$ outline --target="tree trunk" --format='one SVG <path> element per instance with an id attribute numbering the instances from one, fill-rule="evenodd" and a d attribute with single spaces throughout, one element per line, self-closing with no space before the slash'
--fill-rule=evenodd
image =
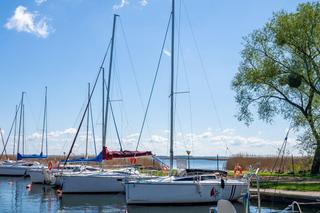
<path id="1" fill-rule="evenodd" d="M 317 140 L 317 145 L 314 156 L 312 165 L 311 170 L 311 174 L 319 174 L 320 172 L 320 142 L 318 141 Z"/>
<path id="2" fill-rule="evenodd" d="M 316 143 L 317 144 L 315 152 L 311 169 L 311 174 L 318 174 L 320 173 L 319 169 L 320 171 L 320 136 L 317 129 L 316 129 L 312 114 L 311 113 L 307 116 L 306 117 L 309 123 L 313 136 L 315 137 Z"/>

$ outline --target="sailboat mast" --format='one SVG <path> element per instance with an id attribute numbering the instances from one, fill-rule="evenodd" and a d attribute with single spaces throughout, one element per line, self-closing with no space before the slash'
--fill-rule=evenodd
<path id="1" fill-rule="evenodd" d="M 46 154 L 48 157 L 48 122 L 47 109 L 48 111 L 47 106 L 47 87 L 46 87 L 45 102 L 45 119 L 46 117 L 45 122 L 45 134 L 46 150 Z"/>
<path id="2" fill-rule="evenodd" d="M 103 66 L 102 69 L 102 148 L 104 147 L 105 141 L 105 124 L 104 120 L 105 114 L 105 70 Z"/>
<path id="3" fill-rule="evenodd" d="M 86 135 L 86 145 L 85 158 L 88 158 L 88 138 L 89 126 L 90 110 L 90 102 L 89 104 L 89 108 L 87 114 L 87 120 Z M 90 83 L 88 83 L 88 101 L 90 101 Z"/>
<path id="4" fill-rule="evenodd" d="M 46 122 L 46 118 L 47 114 L 46 116 L 47 104 L 47 87 L 45 87 L 45 97 L 44 108 L 43 121 L 42 136 L 41 152 L 42 155 L 43 153 L 43 147 L 45 136 Z"/>
<path id="5" fill-rule="evenodd" d="M 18 139 L 17 144 L 18 142 L 17 147 L 17 153 L 19 153 L 20 147 L 21 131 L 22 115 L 23 108 L 23 104 L 24 92 L 22 92 L 22 95 L 20 105 L 20 111 L 19 120 L 18 135 Z"/>
<path id="6" fill-rule="evenodd" d="M 106 139 L 107 125 L 109 106 L 110 94 L 111 82 L 111 78 L 113 59 L 113 52 L 114 46 L 115 34 L 116 20 L 119 15 L 115 14 L 114 13 L 113 26 L 112 36 L 111 43 L 110 57 L 109 66 L 108 81 L 107 88 L 107 92 L 106 109 L 104 121 L 104 131 L 103 129 L 104 134 L 103 147 L 106 147 Z"/>
<path id="7" fill-rule="evenodd" d="M 175 26 L 174 22 L 175 18 L 175 0 L 172 0 L 172 8 L 171 17 L 172 23 L 171 44 L 171 92 L 170 96 L 171 100 L 170 105 L 170 168 L 171 174 L 172 176 L 173 162 L 173 153 L 174 133 L 174 37 L 174 32 Z"/>
<path id="8" fill-rule="evenodd" d="M 14 126 L 14 137 L 13 152 L 13 157 L 15 155 L 15 151 L 16 139 L 17 123 L 17 115 L 18 111 L 18 107 L 16 104 L 16 110 L 15 111 L 16 115 L 15 113 Z"/>

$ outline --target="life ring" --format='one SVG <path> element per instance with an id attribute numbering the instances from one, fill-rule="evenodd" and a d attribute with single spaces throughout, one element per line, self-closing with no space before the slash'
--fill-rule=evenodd
<path id="1" fill-rule="evenodd" d="M 132 165 L 137 163 L 135 162 L 137 161 L 135 157 L 130 157 L 132 158 L 129 158 L 130 165 L 131 163 Z"/>
<path id="2" fill-rule="evenodd" d="M 53 165 L 52 161 L 49 161 L 48 165 L 48 169 L 51 170 L 52 170 Z"/>
<path id="3" fill-rule="evenodd" d="M 242 175 L 243 168 L 238 164 L 240 163 L 237 163 L 234 169 L 234 176 L 237 176 Z"/>

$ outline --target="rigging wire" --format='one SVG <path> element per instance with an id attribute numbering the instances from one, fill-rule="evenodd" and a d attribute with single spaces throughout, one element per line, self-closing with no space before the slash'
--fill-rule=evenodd
<path id="1" fill-rule="evenodd" d="M 96 85 L 100 75 L 103 68 L 100 68 L 98 74 L 94 83 L 93 89 L 92 90 L 87 104 L 84 112 L 82 117 L 78 128 L 76 132 L 76 136 L 75 134 L 71 147 L 67 156 L 64 163 L 63 168 L 67 164 L 67 160 L 68 161 L 71 154 L 77 138 L 81 128 L 83 122 L 86 114 L 88 110 L 89 105 L 91 100 L 91 98 L 95 89 Z"/>
<path id="2" fill-rule="evenodd" d="M 77 130 L 73 140 L 69 151 L 64 163 L 63 168 L 67 164 L 67 160 L 68 161 L 71 154 L 77 138 L 81 127 L 84 120 L 85 116 L 90 104 L 91 99 L 95 90 L 96 86 L 97 83 L 102 70 L 104 69 L 103 66 L 105 62 L 106 57 L 110 47 L 111 43 L 111 38 L 110 41 L 108 45 L 107 49 L 104 55 L 103 59 L 99 68 L 99 70 L 93 86 L 89 99 L 84 112 Z"/>
<path id="3" fill-rule="evenodd" d="M 31 117 L 36 129 L 36 131 L 40 130 L 39 122 L 40 123 L 41 123 L 40 121 L 41 117 L 41 113 L 37 113 L 38 116 L 37 117 L 33 110 L 34 108 L 32 104 L 32 100 L 28 93 L 25 93 L 25 97 L 24 99 L 27 104 L 28 108 L 27 107 L 28 111 L 27 114 L 30 115 L 31 113 Z M 30 117 L 29 115 L 28 117 Z"/>
<path id="4" fill-rule="evenodd" d="M 118 89 L 117 90 L 120 94 L 120 100 L 124 100 L 124 96 L 123 93 L 120 79 L 119 64 L 117 58 L 117 53 L 116 49 L 118 48 L 115 48 L 114 55 L 114 64 L 115 62 L 114 69 L 116 70 L 114 75 L 118 83 L 116 84 Z M 126 126 L 129 127 L 128 115 L 126 109 L 125 104 L 126 103 L 122 102 L 120 112 L 121 110 L 121 130 L 120 132 L 122 133 L 120 138 L 122 138 L 124 133 L 123 126 L 123 117 L 125 117 Z"/>
<path id="5" fill-rule="evenodd" d="M 208 88 L 210 95 L 211 102 L 215 111 L 216 116 L 217 118 L 218 124 L 221 130 L 222 130 L 222 125 L 220 117 L 218 112 L 217 107 L 215 103 L 212 89 L 210 85 L 208 75 L 204 65 L 203 59 L 201 55 L 200 51 L 195 35 L 190 19 L 190 17 L 187 8 L 185 4 L 183 4 L 186 14 L 188 24 L 191 32 L 192 38 L 194 42 L 196 49 L 197 55 L 198 55 L 201 67 L 201 69 L 204 75 L 206 84 Z"/>
<path id="6" fill-rule="evenodd" d="M 123 151 L 122 143 L 121 142 L 120 135 L 118 129 L 118 128 L 115 117 L 111 101 L 110 100 L 109 98 L 109 101 L 106 103 L 108 103 L 110 104 L 110 108 L 111 112 L 114 125 L 116 132 L 117 138 L 119 143 L 120 149 L 120 151 Z M 105 87 L 107 90 L 107 86 L 105 82 Z"/>
<path id="7" fill-rule="evenodd" d="M 146 109 L 143 120 L 139 134 L 139 135 L 136 147 L 136 151 L 137 151 L 139 146 L 142 134 L 146 120 L 147 115 L 151 101 L 152 96 L 159 70 L 162 57 L 167 36 L 169 28 L 172 15 L 170 15 L 166 30 L 162 46 L 156 70 L 152 85 L 148 100 Z"/>
<path id="8" fill-rule="evenodd" d="M 13 156 L 15 156 L 15 152 L 16 138 L 17 124 L 16 120 L 17 120 L 16 116 L 13 122 L 14 122 L 14 137 L 13 141 L 14 139 L 13 150 Z M 18 105 L 16 105 L 16 113 L 18 110 Z"/>
<path id="9" fill-rule="evenodd" d="M 139 85 L 136 70 L 133 61 L 132 55 L 128 44 L 127 38 L 123 25 L 121 17 L 119 18 L 120 22 L 121 29 L 125 43 L 125 46 L 129 57 L 129 61 L 134 78 L 136 87 L 138 92 L 139 99 L 141 107 L 141 109 L 145 108 L 145 106 L 141 93 L 141 89 Z M 150 132 L 148 125 L 148 121 L 146 121 L 146 125 L 149 132 Z"/>
<path id="10" fill-rule="evenodd" d="M 110 48 L 111 42 L 111 38 L 110 40 L 107 47 L 102 59 L 101 65 L 100 65 L 98 73 L 100 73 L 103 68 L 106 58 Z M 84 106 L 88 99 L 87 96 L 84 99 L 84 101 L 79 112 L 75 121 L 73 125 L 74 126 L 76 126 L 76 122 L 77 124 L 80 117 L 80 115 L 84 108 Z M 69 143 L 69 138 L 67 138 L 64 143 L 63 145 L 63 149 L 61 150 L 65 150 L 65 146 L 66 148 L 68 141 Z M 101 111 L 100 113 L 99 115 L 101 115 Z M 102 116 L 98 117 L 100 118 Z M 63 154 L 65 153 L 64 151 Z"/>
<path id="11" fill-rule="evenodd" d="M 0 129 L 1 140 L 4 147 L 5 144 L 3 134 L 3 130 L 0 128 Z M 7 152 L 5 148 L 4 149 L 4 150 L 6 158 L 8 158 Z"/>
<path id="12" fill-rule="evenodd" d="M 181 37 L 181 0 L 179 2 L 179 8 L 178 27 L 178 40 L 177 54 L 176 77 L 176 81 L 175 86 L 176 84 L 176 90 L 174 91 L 178 91 L 178 81 L 180 68 L 179 64 L 180 60 L 180 53 L 181 55 L 182 62 L 183 64 L 183 68 L 181 72 L 185 75 L 187 85 L 189 109 L 189 116 L 191 116 L 192 116 L 191 107 L 191 103 L 190 88 L 186 73 L 186 68 L 183 57 L 182 56 L 183 54 L 181 50 L 182 50 Z M 174 109 L 176 113 L 175 113 L 177 117 L 178 125 L 180 129 L 181 133 L 182 133 L 183 133 L 182 129 L 181 120 L 179 114 L 180 113 L 176 110 L 177 106 L 177 100 L 175 103 L 175 109 Z M 184 139 L 184 135 L 182 134 L 183 138 L 183 144 L 185 148 L 186 152 L 188 150 L 187 147 L 186 141 Z M 192 126 L 192 118 L 190 117 L 190 125 Z M 193 143 L 192 138 L 190 138 L 191 140 L 192 147 L 193 147 Z M 190 131 L 192 132 L 192 127 L 191 129 Z"/>
<path id="13" fill-rule="evenodd" d="M 189 92 L 188 95 L 189 114 L 190 125 L 190 129 L 191 135 L 190 134 L 191 148 L 193 152 L 193 150 L 193 118 L 192 108 L 191 97 L 191 92 Z M 181 58 L 183 66 L 183 70 L 185 75 L 186 82 L 188 90 L 191 91 L 190 82 L 187 74 L 188 72 L 186 65 L 185 60 L 183 53 L 183 51 L 181 51 L 180 54 L 181 54 Z"/>
<path id="14" fill-rule="evenodd" d="M 96 156 L 97 156 L 96 140 L 95 136 L 94 123 L 93 115 L 92 110 L 92 106 L 91 101 L 89 105 L 90 115 L 91 124 L 92 132 L 92 136 L 94 144 L 95 157 Z"/>
<path id="15" fill-rule="evenodd" d="M 20 110 L 21 105 L 21 101 L 20 103 L 17 107 L 16 105 L 15 115 L 9 131 L 6 141 L 4 148 L 1 154 L 0 159 L 2 159 L 4 152 L 4 151 L 6 148 L 11 134 L 15 124 L 16 124 L 19 110 Z"/>

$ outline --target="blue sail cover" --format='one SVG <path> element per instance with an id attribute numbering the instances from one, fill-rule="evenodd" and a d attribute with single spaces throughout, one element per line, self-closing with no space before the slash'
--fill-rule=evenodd
<path id="1" fill-rule="evenodd" d="M 16 155 L 17 160 L 28 159 L 41 159 L 49 157 L 47 155 L 43 155 L 42 151 L 39 155 L 37 154 L 23 154 L 17 153 L 17 157 Z"/>
<path id="2" fill-rule="evenodd" d="M 102 152 L 100 152 L 99 155 L 95 156 L 97 157 L 91 158 L 85 158 L 71 159 L 66 161 L 66 160 L 59 161 L 62 162 L 72 162 L 70 163 L 75 162 L 102 162 Z"/>

